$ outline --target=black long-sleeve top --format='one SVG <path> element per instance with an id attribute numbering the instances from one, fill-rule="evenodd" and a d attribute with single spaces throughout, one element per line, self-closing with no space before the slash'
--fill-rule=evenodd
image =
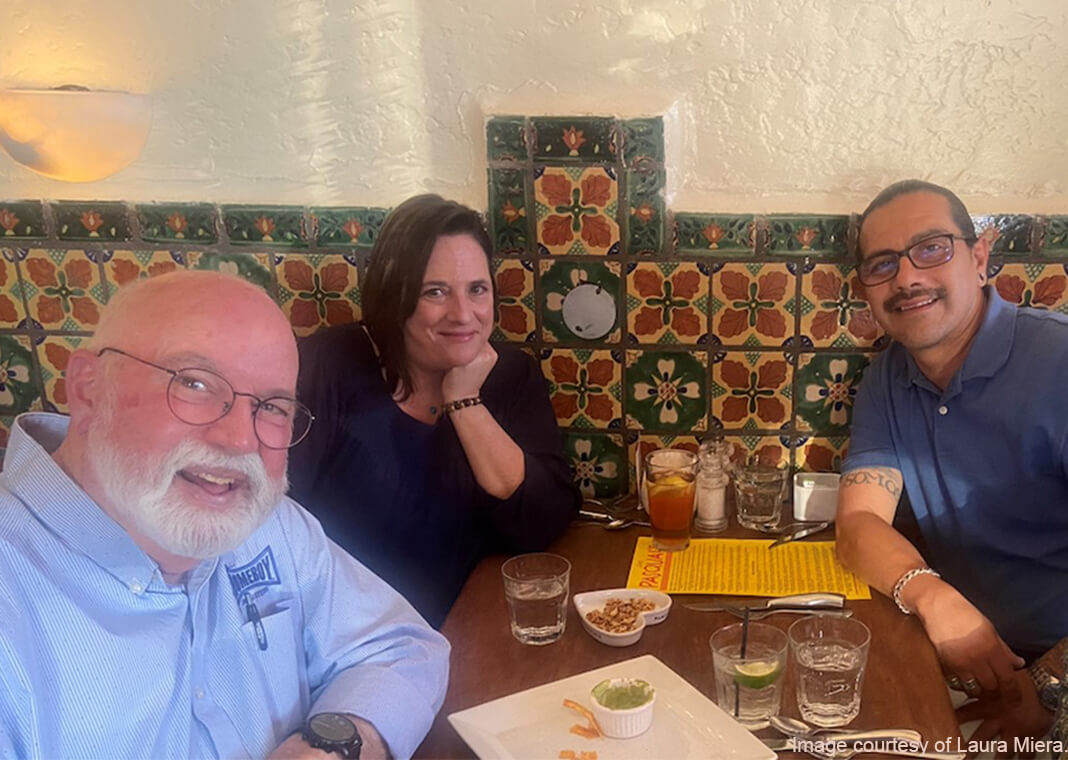
<path id="1" fill-rule="evenodd" d="M 525 479 L 514 494 L 503 501 L 490 496 L 478 485 L 458 437 L 447 415 L 434 424 L 421 423 L 400 409 L 385 384 L 370 340 L 358 324 L 330 327 L 301 341 L 298 397 L 310 407 L 316 419 L 307 438 L 290 451 L 290 494 L 319 518 L 329 536 L 404 595 L 434 627 L 439 627 L 475 564 L 489 553 L 518 553 L 542 550 L 562 532 L 581 502 L 563 452 L 544 378 L 531 358 L 514 347 L 496 346 L 499 358 L 479 392 L 487 409 L 524 452 Z"/>

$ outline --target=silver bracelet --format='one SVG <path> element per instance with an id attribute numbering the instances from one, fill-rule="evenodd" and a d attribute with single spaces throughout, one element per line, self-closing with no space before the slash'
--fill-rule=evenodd
<path id="1" fill-rule="evenodd" d="M 906 615 L 913 615 L 914 611 L 905 606 L 901 598 L 901 595 L 906 585 L 915 578 L 921 575 L 931 575 L 937 578 L 941 577 L 939 573 L 930 567 L 922 567 L 910 570 L 903 574 L 895 584 L 892 593 L 892 598 L 895 603 L 901 612 Z"/>

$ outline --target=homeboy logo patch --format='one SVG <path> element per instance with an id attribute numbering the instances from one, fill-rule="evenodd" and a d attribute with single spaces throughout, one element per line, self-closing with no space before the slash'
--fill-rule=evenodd
<path id="1" fill-rule="evenodd" d="M 280 581 L 276 564 L 272 549 L 269 545 L 250 562 L 237 567 L 226 567 L 229 578 L 235 598 L 239 599 L 254 590 L 272 585 L 279 585 Z"/>

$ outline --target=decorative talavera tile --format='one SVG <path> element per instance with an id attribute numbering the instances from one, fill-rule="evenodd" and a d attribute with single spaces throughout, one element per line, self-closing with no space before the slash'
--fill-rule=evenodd
<path id="1" fill-rule="evenodd" d="M 621 385 L 622 354 L 608 350 L 560 349 L 544 349 L 541 360 L 542 371 L 549 383 L 551 401 L 558 424 L 575 428 L 616 428 L 622 426 Z"/>
<path id="2" fill-rule="evenodd" d="M 87 338 L 48 335 L 44 337 L 36 347 L 38 361 L 44 386 L 44 401 L 46 410 L 67 413 L 68 403 L 64 376 L 71 353 L 85 343 Z"/>
<path id="3" fill-rule="evenodd" d="M 849 216 L 832 216 L 780 215 L 768 217 L 769 232 L 768 247 L 770 252 L 776 254 L 786 254 L 793 253 L 809 255 L 820 253 L 830 256 L 846 256 Z"/>
<path id="4" fill-rule="evenodd" d="M 625 371 L 627 426 L 644 430 L 685 431 L 702 431 L 707 428 L 707 407 L 708 357 L 706 352 L 662 352 L 627 350 Z"/>
<path id="5" fill-rule="evenodd" d="M 792 365 L 781 353 L 729 351 L 720 360 L 713 363 L 711 388 L 713 424 L 728 429 L 751 429 L 776 430 L 791 420 Z"/>
<path id="6" fill-rule="evenodd" d="M 662 117 L 628 119 L 622 123 L 623 131 L 623 156 L 625 163 L 629 166 L 633 166 L 641 160 L 651 160 L 655 162 L 663 162 L 665 156 L 663 122 Z"/>
<path id="7" fill-rule="evenodd" d="M 528 173 L 523 170 L 490 168 L 488 172 L 489 213 L 490 233 L 495 252 L 499 254 L 522 254 L 528 252 L 530 239 L 528 223 L 528 204 L 526 198 L 526 188 Z"/>
<path id="8" fill-rule="evenodd" d="M 628 264 L 627 285 L 627 323 L 629 334 L 635 342 L 654 344 L 682 344 L 695 345 L 707 339 L 708 273 L 702 265 L 692 262 L 640 263 Z"/>
<path id="9" fill-rule="evenodd" d="M 815 472 L 839 472 L 848 450 L 849 442 L 849 436 L 840 436 L 801 438 L 796 449 L 795 458 L 795 465 L 797 469 Z"/>
<path id="10" fill-rule="evenodd" d="M 794 316 L 786 304 L 794 298 L 796 279 L 785 264 L 748 264 L 728 263 L 712 275 L 712 299 L 710 305 L 712 316 L 712 332 L 723 344 L 749 347 L 764 346 L 780 346 L 794 334 Z"/>
<path id="11" fill-rule="evenodd" d="M 626 450 L 621 436 L 616 434 L 598 434 L 564 433 L 565 451 L 570 463 L 573 477 L 583 496 L 594 498 L 608 498 L 623 494 L 626 490 Z"/>
<path id="12" fill-rule="evenodd" d="M 512 259 L 494 259 L 494 265 L 497 306 L 496 324 L 493 333 L 493 339 L 500 340 L 526 342 L 534 339 L 535 330 L 535 303 L 533 266 L 531 262 Z"/>
<path id="13" fill-rule="evenodd" d="M 525 136 L 525 118 L 521 116 L 499 116 L 488 119 L 486 128 L 487 158 L 491 161 L 521 161 L 526 159 L 527 155 Z"/>
<path id="14" fill-rule="evenodd" d="M 1068 216 L 1060 215 L 1047 217 L 1042 244 L 1042 254 L 1049 256 L 1055 256 L 1059 258 L 1068 256 Z"/>
<path id="15" fill-rule="evenodd" d="M 273 292 L 274 279 L 271 273 L 271 259 L 268 253 L 238 253 L 228 254 L 206 251 L 204 252 L 189 252 L 186 265 L 191 269 L 220 271 L 240 277 L 264 289 L 269 293 Z"/>
<path id="16" fill-rule="evenodd" d="M 216 210 L 214 206 L 209 204 L 141 204 L 136 207 L 143 240 L 151 242 L 179 242 L 212 244 L 218 241 Z"/>
<path id="17" fill-rule="evenodd" d="M 799 358 L 797 379 L 796 426 L 798 430 L 824 434 L 847 433 L 851 419 L 853 405 L 860 382 L 871 359 L 870 355 L 856 354 L 804 354 Z"/>
<path id="18" fill-rule="evenodd" d="M 626 215 L 627 237 L 627 253 L 634 255 L 654 255 L 662 252 L 665 221 L 665 209 L 663 199 L 658 195 L 636 195 L 631 193 Z M 635 175 L 635 172 L 628 172 L 628 175 Z"/>
<path id="19" fill-rule="evenodd" d="M 348 258 L 340 255 L 302 254 L 280 255 L 276 265 L 279 286 L 278 300 L 298 336 L 309 335 L 324 326 L 350 323 L 360 319 L 360 298 L 356 265 Z"/>
<path id="20" fill-rule="evenodd" d="M 537 232 L 538 250 L 544 255 L 614 255 L 620 253 L 620 230 L 616 218 L 618 202 L 618 181 L 611 167 L 595 167 L 591 168 L 539 167 L 535 172 L 534 188 L 537 218 Z"/>
<path id="21" fill-rule="evenodd" d="M 993 268 L 992 282 L 1000 296 L 1010 303 L 1068 313 L 1068 267 L 1062 264 L 1023 264 L 1014 263 Z"/>
<path id="22" fill-rule="evenodd" d="M 608 162 L 616 160 L 612 134 L 615 120 L 610 118 L 587 117 L 540 118 L 532 118 L 535 135 L 533 158 L 539 161 L 559 161 Z"/>
<path id="23" fill-rule="evenodd" d="M 316 228 L 316 240 L 320 247 L 371 248 L 375 241 L 388 213 L 388 209 L 363 207 L 340 208 L 332 207 L 311 208 L 312 218 Z"/>
<path id="24" fill-rule="evenodd" d="M 1032 232 L 1034 221 L 1033 216 L 1013 214 L 1011 215 L 990 215 L 973 217 L 976 234 L 990 242 L 992 254 L 1013 255 L 1022 255 L 1030 252 Z"/>
<path id="25" fill-rule="evenodd" d="M 883 332 L 875 320 L 867 302 L 860 294 L 862 288 L 851 264 L 818 264 L 802 275 L 801 322 L 801 333 L 812 341 L 812 345 L 819 348 L 833 347 L 838 348 L 871 347 L 878 342 Z"/>
<path id="26" fill-rule="evenodd" d="M 674 218 L 677 238 L 677 253 L 684 255 L 725 255 L 735 256 L 747 253 L 752 253 L 755 249 L 756 235 L 755 218 L 751 215 L 731 216 L 688 213 L 676 213 Z"/>
<path id="27" fill-rule="evenodd" d="M 40 201 L 0 201 L 0 241 L 42 238 L 46 236 L 42 205 Z"/>
<path id="28" fill-rule="evenodd" d="M 775 467 L 782 465 L 788 465 L 790 460 L 790 448 L 786 439 L 780 436 L 757 435 L 727 435 L 723 438 L 731 447 L 730 461 L 735 464 L 755 463 Z"/>
<path id="29" fill-rule="evenodd" d="M 0 415 L 15 416 L 38 406 L 39 392 L 33 377 L 33 363 L 30 339 L 26 336 L 6 335 L 0 337 Z"/>
<path id="30" fill-rule="evenodd" d="M 15 420 L 15 416 L 0 416 L 0 455 L 5 452 Z"/>
<path id="31" fill-rule="evenodd" d="M 571 331 L 564 319 L 564 308 L 565 300 L 571 291 L 580 286 L 593 285 L 612 297 L 616 314 L 613 325 L 605 335 L 595 339 L 607 342 L 619 342 L 621 338 L 618 297 L 621 272 L 620 262 L 594 260 L 578 262 L 554 260 L 543 260 L 539 262 L 542 299 L 542 340 L 551 343 L 588 339 L 584 335 Z"/>
<path id="32" fill-rule="evenodd" d="M 0 249 L 0 327 L 11 328 L 15 327 L 26 318 L 26 311 L 22 295 L 23 286 L 19 282 L 15 261 L 22 259 L 27 253 L 22 249 Z"/>
<path id="33" fill-rule="evenodd" d="M 108 202 L 83 203 L 79 202 L 60 202 L 50 204 L 56 221 L 56 236 L 63 240 L 96 241 L 124 241 L 130 238 L 126 206 L 122 203 Z"/>
<path id="34" fill-rule="evenodd" d="M 307 245 L 304 228 L 303 211 L 301 207 L 283 206 L 260 206 L 228 205 L 222 207 L 225 230 L 232 244 L 239 245 L 302 247 Z"/>
<path id="35" fill-rule="evenodd" d="M 27 301 L 29 315 L 47 329 L 78 330 L 93 330 L 99 321 L 100 311 L 108 296 L 101 281 L 97 264 L 85 251 L 32 249 L 21 262 L 24 289 Z"/>
<path id="36" fill-rule="evenodd" d="M 136 280 L 156 276 L 185 268 L 189 254 L 182 251 L 118 250 L 105 252 L 103 259 L 105 279 L 109 294 L 116 289 Z"/>
<path id="37" fill-rule="evenodd" d="M 630 492 L 635 491 L 637 482 L 637 469 L 650 452 L 663 449 L 681 449 L 697 454 L 699 450 L 700 442 L 696 436 L 688 435 L 669 435 L 639 434 L 631 433 L 628 437 L 628 473 L 631 485 Z"/>

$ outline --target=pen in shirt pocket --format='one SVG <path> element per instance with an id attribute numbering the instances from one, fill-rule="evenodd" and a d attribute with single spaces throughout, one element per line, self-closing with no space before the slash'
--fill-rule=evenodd
<path id="1" fill-rule="evenodd" d="M 267 651 L 268 645 L 265 629 L 257 607 L 253 601 L 251 595 L 246 592 L 244 599 L 245 612 L 247 617 L 247 621 L 252 624 L 255 631 L 257 641 L 260 650 Z"/>

